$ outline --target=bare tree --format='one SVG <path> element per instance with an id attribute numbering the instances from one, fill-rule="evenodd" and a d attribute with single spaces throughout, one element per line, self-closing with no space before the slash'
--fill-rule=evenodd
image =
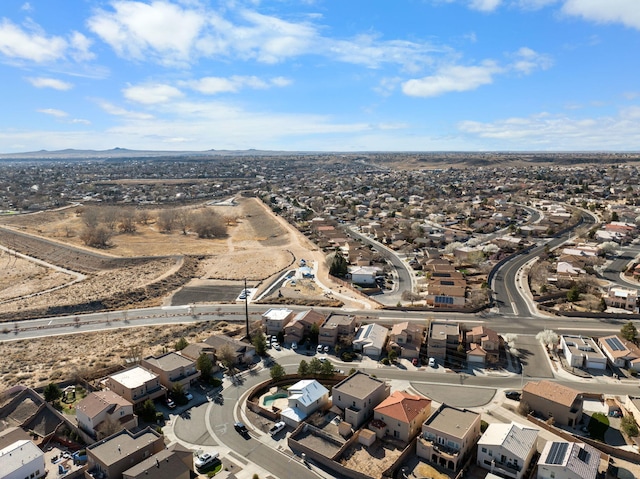
<path id="1" fill-rule="evenodd" d="M 191 212 L 188 210 L 183 208 L 176 211 L 176 215 L 175 220 L 176 225 L 181 231 L 183 235 L 187 235 L 189 228 L 190 223 L 191 225 Z"/>
<path id="2" fill-rule="evenodd" d="M 82 214 L 82 220 L 84 224 L 87 228 L 94 228 L 98 226 L 100 222 L 100 214 L 97 207 L 88 207 L 83 209 Z"/>
<path id="3" fill-rule="evenodd" d="M 173 230 L 175 226 L 176 216 L 176 209 L 164 209 L 159 212 L 157 219 L 157 222 L 160 232 L 165 233 L 169 233 Z"/>
<path id="4" fill-rule="evenodd" d="M 139 223 L 143 225 L 147 225 L 151 219 L 151 215 L 149 210 L 145 208 L 140 208 L 142 209 L 138 210 L 137 217 Z"/>
<path id="5" fill-rule="evenodd" d="M 92 227 L 86 226 L 79 236 L 86 246 L 97 248 L 106 248 L 110 246 L 110 241 L 114 233 L 104 226 L 100 225 Z"/>
<path id="6" fill-rule="evenodd" d="M 119 214 L 120 218 L 119 228 L 121 232 L 126 233 L 135 233 L 137 228 L 136 227 L 136 213 L 134 209 L 130 207 L 120 208 Z"/>
<path id="7" fill-rule="evenodd" d="M 226 226 L 223 219 L 211 209 L 203 209 L 192 215 L 192 229 L 195 231 L 199 238 L 211 238 L 222 237 L 226 235 Z"/>
<path id="8" fill-rule="evenodd" d="M 231 371 L 235 366 L 236 356 L 233 350 L 230 346 L 225 344 L 220 349 L 216 351 L 216 355 L 219 361 L 226 367 Z"/>
<path id="9" fill-rule="evenodd" d="M 119 219 L 120 213 L 120 208 L 113 206 L 107 206 L 102 209 L 102 221 L 107 228 L 111 231 L 115 231 Z"/>

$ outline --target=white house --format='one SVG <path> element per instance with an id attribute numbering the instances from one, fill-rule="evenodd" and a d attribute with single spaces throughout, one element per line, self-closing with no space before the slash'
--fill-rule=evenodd
<path id="1" fill-rule="evenodd" d="M 45 477 L 46 473 L 44 453 L 31 440 L 20 440 L 11 444 L 0 450 L 0 474 L 3 479 L 25 479 L 23 478 L 37 479 Z"/>
<path id="2" fill-rule="evenodd" d="M 356 333 L 356 337 L 353 342 L 353 348 L 357 351 L 361 351 L 363 355 L 369 356 L 373 359 L 378 359 L 382 353 L 384 347 L 389 333 L 389 331 L 386 327 L 372 323 L 360 327 Z"/>
<path id="3" fill-rule="evenodd" d="M 265 333 L 268 335 L 275 335 L 284 330 L 284 327 L 293 319 L 294 315 L 293 310 L 286 308 L 271 308 L 262 314 L 262 323 L 265 328 Z"/>
<path id="4" fill-rule="evenodd" d="M 525 475 L 536 449 L 536 445 L 539 429 L 513 422 L 509 424 L 497 423 L 490 424 L 478 442 L 477 464 L 483 468 L 509 478 L 520 479 Z"/>
<path id="5" fill-rule="evenodd" d="M 311 414 L 326 405 L 329 401 L 329 391 L 316 380 L 300 380 L 288 389 L 288 408 L 281 412 L 281 419 L 289 425 L 295 427 L 303 420 Z"/>
<path id="6" fill-rule="evenodd" d="M 379 268 L 375 267 L 367 266 L 362 266 L 358 267 L 350 268 L 349 273 L 351 274 L 351 278 L 352 282 L 356 284 L 367 285 L 375 285 L 375 279 L 379 272 Z"/>
<path id="7" fill-rule="evenodd" d="M 550 441 L 546 443 L 538 461 L 538 466 L 537 479 L 595 479 L 597 476 L 601 455 L 599 451 L 593 447 L 584 443 L 561 441 Z"/>
<path id="8" fill-rule="evenodd" d="M 592 338 L 572 335 L 562 335 L 560 341 L 563 352 L 568 363 L 572 367 L 585 368 L 590 369 L 605 370 L 607 365 L 607 358 Z"/>

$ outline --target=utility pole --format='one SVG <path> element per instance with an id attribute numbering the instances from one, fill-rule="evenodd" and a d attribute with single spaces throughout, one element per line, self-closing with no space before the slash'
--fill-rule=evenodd
<path id="1" fill-rule="evenodd" d="M 249 328 L 249 320 L 248 303 L 248 299 L 247 282 L 245 277 L 244 280 L 244 293 L 245 299 L 244 297 L 245 305 L 245 309 L 246 331 L 246 336 L 248 341 L 250 342 L 251 340 Z"/>

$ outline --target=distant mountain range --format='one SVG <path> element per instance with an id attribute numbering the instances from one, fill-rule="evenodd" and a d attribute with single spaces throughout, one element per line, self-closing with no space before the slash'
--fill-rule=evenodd
<path id="1" fill-rule="evenodd" d="M 43 150 L 28 152 L 0 154 L 0 160 L 24 160 L 28 159 L 39 160 L 54 159 L 64 160 L 87 159 L 135 158 L 172 157 L 180 157 L 184 156 L 193 157 L 228 156 L 251 156 L 298 155 L 311 154 L 307 152 L 295 152 L 273 151 L 255 150 L 251 149 L 247 150 L 220 150 L 192 151 L 172 151 L 150 150 L 132 150 L 124 148 L 115 148 L 108 150 L 84 150 L 68 149 L 52 151 L 47 150 Z"/>

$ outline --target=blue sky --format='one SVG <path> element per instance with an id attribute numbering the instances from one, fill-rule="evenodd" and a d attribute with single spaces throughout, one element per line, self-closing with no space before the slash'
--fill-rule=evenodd
<path id="1" fill-rule="evenodd" d="M 126 0 L 2 0 L 0 7 L 0 153 L 41 150 L 121 148 L 163 150 L 249 149 L 323 151 L 553 150 L 640 150 L 640 0 L 187 0 L 130 1 Z"/>

